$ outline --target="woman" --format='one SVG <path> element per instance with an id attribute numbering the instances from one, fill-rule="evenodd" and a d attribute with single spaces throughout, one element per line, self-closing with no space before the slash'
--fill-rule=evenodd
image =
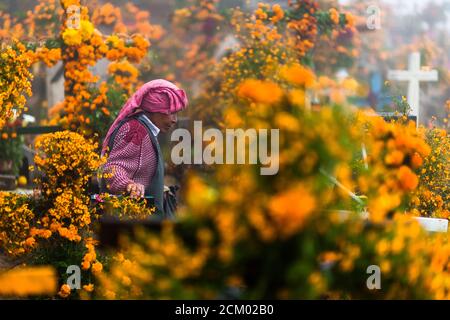
<path id="1" fill-rule="evenodd" d="M 177 121 L 177 112 L 187 107 L 188 101 L 185 91 L 179 88 L 169 81 L 158 79 L 146 83 L 132 96 L 122 108 L 117 118 L 110 128 L 103 142 L 102 154 L 109 153 L 107 162 L 103 167 L 103 173 L 107 175 L 101 185 L 103 190 L 113 194 L 129 193 L 131 197 L 136 198 L 147 196 L 154 196 L 157 212 L 163 213 L 164 173 L 164 163 L 157 136 L 161 132 L 168 132 Z"/>

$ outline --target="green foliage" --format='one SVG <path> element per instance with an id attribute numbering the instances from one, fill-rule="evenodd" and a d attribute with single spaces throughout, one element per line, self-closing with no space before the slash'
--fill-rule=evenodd
<path id="1" fill-rule="evenodd" d="M 8 134 L 8 139 L 0 138 L 0 161 L 12 161 L 12 174 L 17 175 L 21 166 L 23 157 L 24 155 L 23 151 L 22 146 L 24 142 L 23 136 L 17 136 L 13 138 L 9 136 L 11 135 L 5 132 L 2 134 Z"/>

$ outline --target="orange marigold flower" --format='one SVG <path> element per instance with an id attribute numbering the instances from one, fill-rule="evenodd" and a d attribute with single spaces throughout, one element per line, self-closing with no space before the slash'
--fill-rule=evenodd
<path id="1" fill-rule="evenodd" d="M 346 14 L 345 12 L 346 26 L 346 27 L 351 28 L 355 26 L 355 18 L 352 14 L 347 12 Z"/>
<path id="2" fill-rule="evenodd" d="M 285 66 L 281 69 L 280 76 L 287 81 L 295 85 L 309 87 L 315 84 L 315 75 L 313 71 L 297 63 L 289 66 Z"/>
<path id="3" fill-rule="evenodd" d="M 97 274 L 101 272 L 103 268 L 103 265 L 99 262 L 95 262 L 92 266 L 92 272 L 95 274 Z"/>
<path id="4" fill-rule="evenodd" d="M 412 168 L 417 169 L 423 165 L 423 159 L 416 151 L 411 158 L 411 164 Z"/>
<path id="5" fill-rule="evenodd" d="M 87 270 L 89 269 L 91 265 L 89 261 L 83 261 L 82 264 L 82 268 L 83 270 Z"/>
<path id="6" fill-rule="evenodd" d="M 268 15 L 267 14 L 262 8 L 258 8 L 255 12 L 255 16 L 259 19 L 263 20 L 267 19 Z"/>
<path id="7" fill-rule="evenodd" d="M 394 150 L 386 155 L 385 159 L 385 163 L 388 165 L 391 165 L 398 166 L 402 164 L 404 159 L 404 155 L 401 151 L 397 150 Z"/>
<path id="8" fill-rule="evenodd" d="M 288 236 L 302 228 L 308 218 L 312 213 L 316 207 L 316 200 L 314 197 L 306 187 L 302 185 L 298 185 L 284 192 L 282 192 L 272 198 L 269 203 L 270 214 L 278 226 L 280 231 L 285 235 Z"/>
<path id="9" fill-rule="evenodd" d="M 334 8 L 331 8 L 329 11 L 330 18 L 333 23 L 337 25 L 338 23 L 339 25 L 340 16 L 339 12 Z"/>
<path id="10" fill-rule="evenodd" d="M 274 13 L 274 15 L 271 19 L 272 22 L 275 23 L 279 21 L 284 18 L 284 12 L 280 5 L 278 4 L 274 4 L 276 5 L 273 5 L 272 9 Z"/>
<path id="11" fill-rule="evenodd" d="M 58 294 L 60 297 L 65 298 L 69 296 L 71 291 L 71 289 L 69 285 L 65 284 L 63 284 L 60 289 L 59 293 Z"/>
<path id="12" fill-rule="evenodd" d="M 31 247 L 35 245 L 36 241 L 33 237 L 30 237 L 26 239 L 25 244 L 27 246 Z"/>
<path id="13" fill-rule="evenodd" d="M 405 166 L 401 166 L 397 174 L 398 179 L 401 187 L 405 190 L 410 191 L 414 190 L 417 186 L 419 182 L 419 180 L 417 176 L 409 167 Z"/>
<path id="14" fill-rule="evenodd" d="M 85 285 L 84 284 L 83 289 L 88 292 L 92 292 L 94 289 L 94 285 L 92 284 L 87 284 L 89 285 Z"/>
<path id="15" fill-rule="evenodd" d="M 279 102 L 283 94 L 282 89 L 276 84 L 272 82 L 253 79 L 248 79 L 243 82 L 239 87 L 238 92 L 238 96 L 242 98 L 246 98 L 258 103 L 272 104 Z"/>

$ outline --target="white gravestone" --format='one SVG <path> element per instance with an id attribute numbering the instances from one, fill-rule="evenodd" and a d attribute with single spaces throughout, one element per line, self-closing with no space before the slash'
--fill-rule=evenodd
<path id="1" fill-rule="evenodd" d="M 409 63 L 408 70 L 389 70 L 388 75 L 388 80 L 401 81 L 409 81 L 407 99 L 411 109 L 411 115 L 416 117 L 417 121 L 417 125 L 419 124 L 420 106 L 420 82 L 429 82 L 438 80 L 438 74 L 437 70 L 421 70 L 421 58 L 419 52 L 415 52 L 410 54 L 409 59 Z"/>
<path id="2" fill-rule="evenodd" d="M 424 229 L 430 232 L 441 232 L 446 233 L 448 230 L 448 219 L 431 218 L 421 217 L 415 217 L 415 218 L 420 224 Z"/>

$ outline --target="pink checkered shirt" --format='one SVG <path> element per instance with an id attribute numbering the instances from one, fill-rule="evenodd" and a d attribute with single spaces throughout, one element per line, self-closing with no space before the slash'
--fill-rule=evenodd
<path id="1" fill-rule="evenodd" d="M 116 194 L 124 193 L 128 184 L 132 182 L 143 184 L 146 188 L 155 174 L 157 163 L 157 155 L 146 128 L 137 119 L 132 119 L 121 126 L 115 137 L 113 147 L 109 154 L 107 162 L 103 167 L 105 173 L 112 173 L 112 177 L 105 179 L 109 192 Z"/>

